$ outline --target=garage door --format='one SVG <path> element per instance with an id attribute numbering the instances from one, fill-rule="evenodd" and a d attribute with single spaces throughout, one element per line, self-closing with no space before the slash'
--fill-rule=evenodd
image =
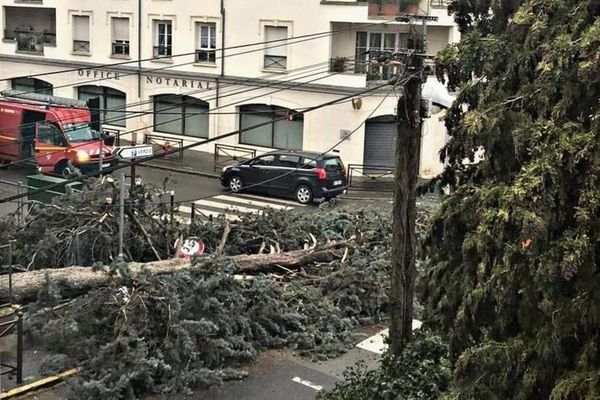
<path id="1" fill-rule="evenodd" d="M 395 152 L 396 146 L 397 128 L 396 124 L 393 120 L 394 116 L 386 117 L 380 117 L 367 121 L 365 133 L 364 160 L 364 164 L 370 166 L 378 166 L 395 168 Z"/>

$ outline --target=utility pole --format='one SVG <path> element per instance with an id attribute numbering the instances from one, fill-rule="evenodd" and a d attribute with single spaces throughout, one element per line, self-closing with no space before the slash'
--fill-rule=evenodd
<path id="1" fill-rule="evenodd" d="M 389 336 L 391 354 L 398 355 L 402 352 L 412 335 L 414 283 L 416 274 L 415 265 L 416 236 L 415 225 L 417 213 L 416 204 L 416 192 L 418 179 L 422 128 L 421 103 L 422 85 L 426 78 L 424 71 L 424 61 L 426 50 L 426 20 L 435 20 L 435 17 L 416 15 L 399 16 L 398 20 L 407 21 L 414 19 L 422 20 L 423 37 L 420 42 L 415 39 L 417 50 L 408 57 L 406 68 L 407 74 L 411 76 L 404 86 L 404 95 L 399 99 L 397 107 L 397 127 L 398 131 L 396 147 L 396 171 L 394 183 L 394 197 L 392 230 L 393 228 L 391 286 L 389 295 L 390 301 L 390 323 Z"/>
<path id="2" fill-rule="evenodd" d="M 124 210 L 125 188 L 125 170 L 121 170 L 120 175 L 120 184 L 119 207 L 119 238 L 118 261 L 120 262 L 124 261 L 123 247 L 124 237 Z"/>

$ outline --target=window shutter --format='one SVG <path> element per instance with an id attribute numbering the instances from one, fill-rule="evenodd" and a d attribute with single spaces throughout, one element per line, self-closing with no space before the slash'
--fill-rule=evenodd
<path id="1" fill-rule="evenodd" d="M 113 40 L 129 41 L 129 18 L 120 18 L 112 17 L 112 30 Z"/>
<path id="2" fill-rule="evenodd" d="M 265 26 L 265 33 L 266 45 L 265 55 L 287 57 L 287 42 L 280 39 L 288 39 L 287 27 L 283 27 Z M 272 43 L 271 42 L 276 40 L 280 40 L 280 41 Z M 279 47 L 272 47 L 277 46 Z"/>
<path id="3" fill-rule="evenodd" d="M 90 34 L 89 21 L 89 16 L 73 16 L 73 39 L 76 41 L 89 41 Z"/>

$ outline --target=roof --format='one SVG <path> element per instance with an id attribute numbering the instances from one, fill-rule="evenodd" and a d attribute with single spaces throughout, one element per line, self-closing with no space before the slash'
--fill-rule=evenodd
<path id="1" fill-rule="evenodd" d="M 334 153 L 325 153 L 325 154 L 318 152 L 307 151 L 285 150 L 277 150 L 267 153 L 268 154 L 293 154 L 304 157 L 313 158 L 320 158 L 339 157 L 339 155 Z"/>

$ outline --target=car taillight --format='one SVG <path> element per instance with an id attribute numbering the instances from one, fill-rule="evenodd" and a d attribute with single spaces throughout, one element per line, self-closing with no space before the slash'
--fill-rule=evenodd
<path id="1" fill-rule="evenodd" d="M 327 178 L 327 174 L 325 169 L 323 168 L 316 168 L 315 172 L 316 170 L 318 180 L 324 180 Z"/>
<path id="2" fill-rule="evenodd" d="M 341 166 L 341 172 L 345 177 L 346 173 L 346 170 L 345 166 Z"/>

